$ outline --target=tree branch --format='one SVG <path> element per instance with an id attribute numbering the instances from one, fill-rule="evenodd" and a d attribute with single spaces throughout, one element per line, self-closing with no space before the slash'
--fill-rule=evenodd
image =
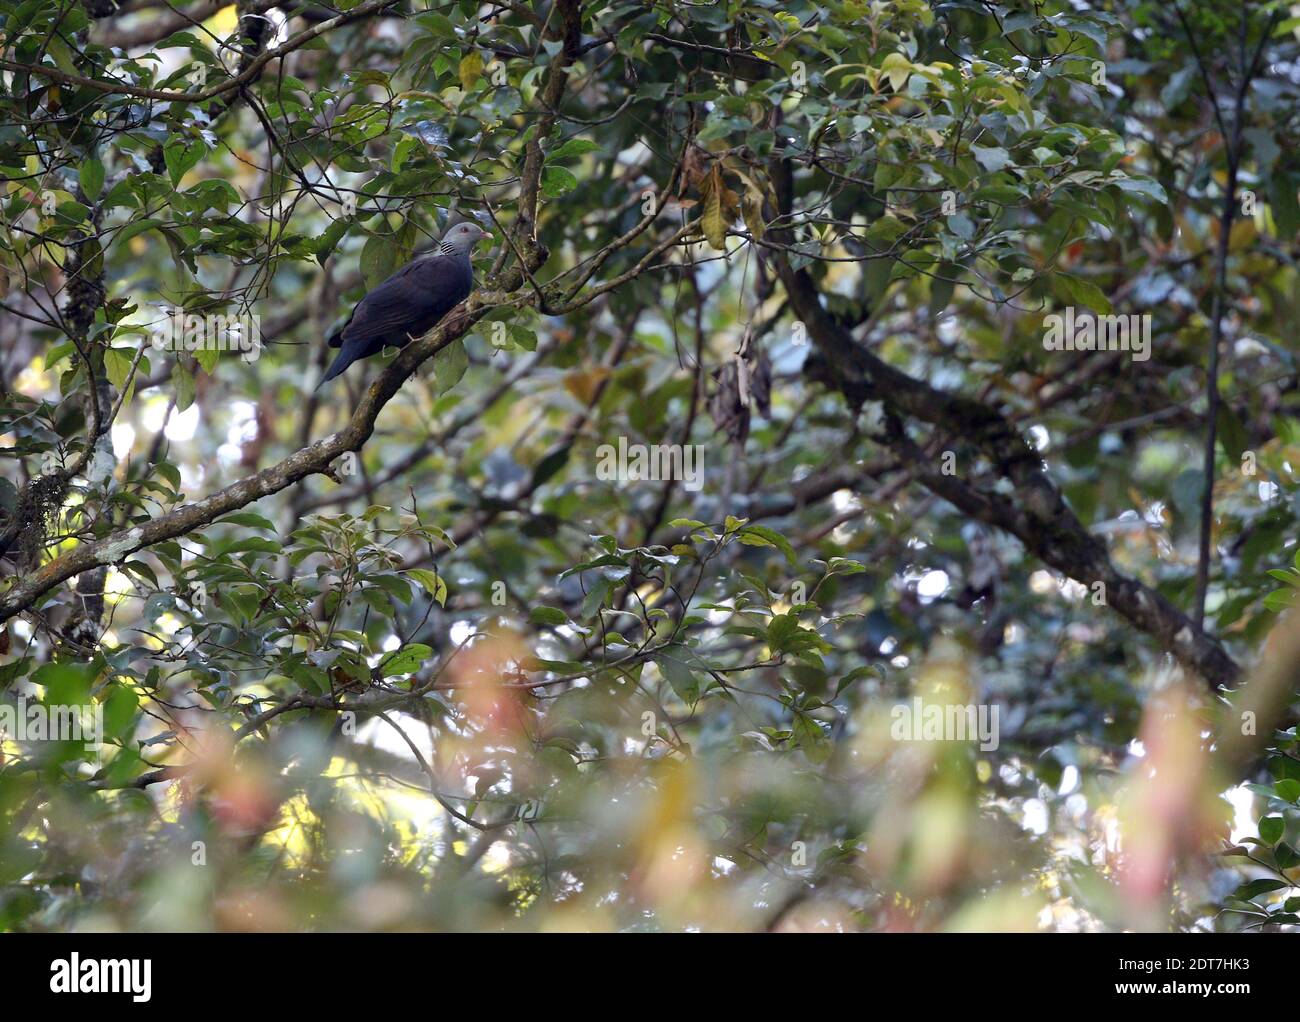
<path id="1" fill-rule="evenodd" d="M 910 462 L 919 481 L 975 519 L 1016 536 L 1029 551 L 1049 565 L 1084 584 L 1105 582 L 1107 604 L 1214 687 L 1226 687 L 1237 680 L 1241 669 L 1216 641 L 1208 637 L 1162 595 L 1115 569 L 1102 542 L 1086 530 L 1046 472 L 1039 454 L 1001 412 L 974 399 L 943 392 L 892 367 L 865 348 L 824 308 L 814 281 L 806 269 L 794 270 L 783 251 L 771 256 L 795 311 L 823 356 L 825 380 L 855 404 L 879 400 L 893 422 L 886 437 Z M 903 423 L 909 420 L 928 423 L 957 441 L 977 446 L 1001 477 L 1011 484 L 1015 500 L 979 489 L 956 476 L 943 475 L 907 436 Z M 780 213 L 788 215 L 794 191 L 790 162 L 776 160 L 772 172 Z"/>
<path id="2" fill-rule="evenodd" d="M 546 261 L 547 251 L 536 239 L 536 216 L 544 158 L 537 139 L 546 133 L 540 129 L 526 150 L 513 242 L 523 259 L 502 271 L 493 290 L 477 292 L 423 337 L 404 347 L 370 386 L 344 429 L 297 451 L 275 465 L 243 479 L 194 504 L 185 504 L 162 516 L 117 531 L 100 540 L 75 547 L 14 582 L 0 597 L 0 623 L 29 607 L 52 588 L 83 571 L 120 562 L 135 551 L 189 533 L 255 501 L 283 490 L 311 474 L 326 474 L 332 462 L 346 452 L 359 450 L 371 435 L 379 412 L 426 359 L 465 334 L 469 327 L 494 307 L 510 303 L 509 295 Z M 566 81 L 567 68 L 579 49 L 581 5 L 577 0 L 559 0 L 565 46 L 552 58 L 540 97 L 544 112 L 539 124 L 553 118 Z M 371 0 L 346 15 L 348 21 L 392 4 L 397 0 Z M 341 23 L 344 19 L 338 17 L 315 28 L 321 31 Z M 249 72 L 258 70 L 260 58 L 250 63 Z"/>

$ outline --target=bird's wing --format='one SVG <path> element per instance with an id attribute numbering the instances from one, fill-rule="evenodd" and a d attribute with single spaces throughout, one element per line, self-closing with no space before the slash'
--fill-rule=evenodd
<path id="1" fill-rule="evenodd" d="M 364 345 L 379 342 L 404 345 L 408 335 L 421 333 L 428 329 L 468 293 L 466 274 L 453 258 L 437 256 L 412 263 L 379 285 L 358 304 L 349 323 L 340 334 L 342 341 Z"/>
<path id="2" fill-rule="evenodd" d="M 354 336 L 347 331 L 358 311 L 363 308 L 370 297 L 381 292 L 406 275 L 411 273 L 419 265 L 419 261 L 410 263 L 392 275 L 376 287 L 375 291 L 368 293 L 350 312 L 346 321 L 328 337 L 328 346 L 334 348 L 342 347 L 345 337 Z"/>

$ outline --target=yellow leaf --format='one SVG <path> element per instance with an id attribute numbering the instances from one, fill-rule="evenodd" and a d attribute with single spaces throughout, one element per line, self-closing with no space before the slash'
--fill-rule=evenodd
<path id="1" fill-rule="evenodd" d="M 759 240 L 763 238 L 766 226 L 762 214 L 762 196 L 753 191 L 747 190 L 742 201 L 742 211 L 744 222 L 750 233 L 755 239 Z"/>
<path id="2" fill-rule="evenodd" d="M 469 91 L 481 76 L 484 68 L 483 58 L 478 51 L 474 50 L 461 59 L 459 66 L 459 76 L 463 90 Z"/>
<path id="3" fill-rule="evenodd" d="M 886 75 L 894 91 L 899 93 L 906 83 L 912 69 L 912 63 L 901 53 L 895 52 L 887 55 L 880 68 Z"/>
<path id="4" fill-rule="evenodd" d="M 1235 221 L 1229 233 L 1229 247 L 1231 252 L 1238 252 L 1253 247 L 1257 239 L 1257 230 L 1253 219 L 1244 219 Z"/>
<path id="5" fill-rule="evenodd" d="M 701 220 L 701 228 L 710 246 L 715 249 L 725 250 L 726 226 L 722 209 L 722 196 L 723 186 L 719 169 L 715 166 L 707 182 L 707 190 L 704 197 L 704 208 Z"/>
<path id="6" fill-rule="evenodd" d="M 239 13 L 235 4 L 231 4 L 217 11 L 204 26 L 220 39 L 229 35 L 236 29 L 239 19 Z"/>
<path id="7" fill-rule="evenodd" d="M 590 404 L 595 398 L 599 387 L 611 374 L 611 370 L 604 366 L 594 366 L 585 370 L 574 370 L 565 375 L 563 382 L 565 388 L 579 400 L 585 404 Z"/>

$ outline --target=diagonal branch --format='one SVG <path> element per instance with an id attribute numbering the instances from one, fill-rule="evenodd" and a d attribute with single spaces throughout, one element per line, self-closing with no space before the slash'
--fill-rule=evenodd
<path id="1" fill-rule="evenodd" d="M 500 301 L 500 296 L 488 297 L 473 294 L 461 314 L 454 313 L 426 335 L 403 349 L 370 386 L 345 429 L 295 452 L 277 464 L 238 481 L 199 502 L 183 505 L 160 517 L 117 531 L 96 542 L 79 545 L 21 578 L 0 596 L 0 622 L 31 606 L 43 593 L 81 572 L 102 566 L 118 563 L 137 550 L 190 533 L 226 514 L 283 489 L 310 475 L 327 473 L 333 461 L 346 452 L 359 450 L 372 433 L 379 412 L 424 361 L 456 339 Z"/>
<path id="2" fill-rule="evenodd" d="M 888 426 L 887 441 L 909 460 L 920 482 L 973 518 L 1016 536 L 1030 552 L 1052 567 L 1085 584 L 1104 582 L 1108 605 L 1214 687 L 1227 687 L 1237 680 L 1241 669 L 1218 642 L 1196 629 L 1191 620 L 1155 590 L 1115 569 L 1103 542 L 1089 532 L 1066 503 L 1032 445 L 1000 411 L 977 400 L 941 391 L 887 364 L 862 345 L 824 308 L 816 285 L 806 269 L 793 270 L 785 253 L 777 250 L 771 255 L 796 317 L 802 320 L 822 357 L 818 367 L 825 381 L 853 402 L 878 401 L 884 406 Z M 985 491 L 955 476 L 943 476 L 908 436 L 904 425 L 909 422 L 927 423 L 943 434 L 977 447 L 1012 488 L 1012 498 Z M 794 190 L 789 161 L 775 161 L 772 172 L 780 212 L 788 215 Z"/>
<path id="3" fill-rule="evenodd" d="M 513 241 L 523 260 L 503 269 L 492 290 L 477 292 L 428 333 L 401 350 L 393 362 L 384 368 L 363 396 L 347 425 L 340 431 L 295 452 L 277 464 L 238 481 L 197 503 L 183 505 L 164 515 L 115 532 L 95 542 L 79 545 L 12 583 L 0 596 L 0 623 L 35 604 L 45 592 L 84 571 L 119 563 L 135 551 L 191 532 L 257 500 L 280 491 L 313 474 L 329 474 L 331 464 L 342 454 L 360 449 L 373 432 L 378 414 L 424 361 L 466 333 L 470 326 L 494 308 L 512 302 L 510 295 L 547 260 L 547 251 L 536 239 L 536 216 L 544 158 L 535 139 L 527 147 Z M 577 0 L 559 0 L 565 45 L 552 59 L 540 97 L 544 118 L 553 118 L 567 79 L 567 68 L 578 52 L 581 5 Z M 391 4 L 394 0 L 373 0 L 350 12 L 371 11 Z"/>

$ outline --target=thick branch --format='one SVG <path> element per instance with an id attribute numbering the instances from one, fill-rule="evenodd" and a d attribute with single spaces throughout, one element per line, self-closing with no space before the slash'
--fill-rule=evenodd
<path id="1" fill-rule="evenodd" d="M 772 257 L 793 309 L 824 357 L 824 373 L 828 382 L 856 404 L 869 400 L 880 401 L 895 422 L 888 439 L 911 463 L 919 481 L 972 517 L 1017 536 L 1029 551 L 1049 565 L 1082 583 L 1105 582 L 1107 604 L 1213 686 L 1226 687 L 1237 679 L 1241 669 L 1218 643 L 1193 626 L 1192 621 L 1156 591 L 1116 570 L 1102 541 L 1090 534 L 1064 500 L 1033 447 L 1000 411 L 970 398 L 943 392 L 890 366 L 856 341 L 852 334 L 824 308 L 812 276 L 804 269 L 794 270 L 782 251 Z M 980 489 L 955 476 L 944 476 L 908 438 L 903 424 L 909 421 L 928 423 L 955 440 L 977 446 L 996 472 L 1011 484 L 1014 500 Z M 793 193 L 790 163 L 779 160 L 772 169 L 781 213 L 788 214 Z"/>

